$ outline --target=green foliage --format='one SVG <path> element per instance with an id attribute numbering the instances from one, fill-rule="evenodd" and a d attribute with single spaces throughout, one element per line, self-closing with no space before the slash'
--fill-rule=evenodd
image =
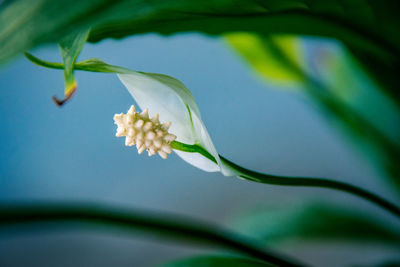
<path id="1" fill-rule="evenodd" d="M 63 39 L 59 44 L 61 55 L 63 59 L 64 65 L 65 89 L 65 99 L 61 100 L 61 101 L 54 97 L 53 98 L 55 102 L 59 105 L 61 105 L 71 97 L 75 91 L 77 86 L 74 76 L 73 71 L 74 73 L 74 65 L 78 56 L 87 40 L 89 33 L 89 29 L 75 34 L 70 35 Z"/>
<path id="2" fill-rule="evenodd" d="M 52 226 L 64 227 L 63 223 L 70 222 L 78 222 L 82 227 L 95 226 L 105 226 L 104 230 L 116 229 L 131 233 L 149 234 L 154 237 L 160 238 L 203 247 L 210 247 L 227 250 L 278 266 L 299 267 L 303 265 L 283 256 L 267 250 L 254 241 L 214 225 L 209 225 L 190 219 L 175 215 L 165 213 L 159 214 L 152 212 L 136 210 L 126 210 L 115 207 L 95 205 L 88 203 L 76 203 L 72 204 L 68 203 L 35 203 L 30 202 L 29 204 L 0 204 L 0 227 L 12 225 L 35 223 L 44 223 L 49 222 L 58 223 Z M 72 226 L 78 226 L 78 224 L 72 224 Z"/>
<path id="3" fill-rule="evenodd" d="M 274 266 L 267 264 L 252 259 L 239 257 L 235 256 L 214 256 L 216 255 L 208 256 L 200 256 L 179 260 L 164 264 L 160 265 L 160 267 L 185 267 L 189 266 L 194 267 L 218 267 L 222 266 L 239 267 L 257 267 Z"/>
<path id="4" fill-rule="evenodd" d="M 352 208 L 347 206 L 334 205 L 322 202 L 310 202 L 302 205 L 277 205 L 273 207 L 257 210 L 250 212 L 234 221 L 235 229 L 263 240 L 270 245 L 285 242 L 319 242 L 317 243 L 338 241 L 342 242 L 371 243 L 391 244 L 396 246 L 400 246 L 400 231 L 396 226 L 388 222 L 380 220 L 369 214 Z"/>
<path id="5" fill-rule="evenodd" d="M 322 63 L 313 67 L 315 74 L 308 67 L 305 60 L 306 56 L 300 57 L 306 53 L 304 49 L 294 54 L 293 50 L 301 40 L 295 38 L 278 41 L 281 37 L 253 35 L 240 33 L 228 36 L 228 41 L 234 48 L 256 72 L 269 80 L 277 78 L 276 72 L 280 73 L 281 82 L 296 84 L 320 107 L 322 111 L 340 125 L 359 146 L 368 157 L 388 179 L 391 185 L 395 185 L 394 189 L 400 190 L 400 144 L 397 140 L 400 136 L 400 110 L 398 105 L 375 85 L 373 81 L 361 71 L 354 59 L 341 47 L 326 47 L 318 55 L 313 48 L 314 54 L 307 55 L 314 60 Z M 260 57 L 251 55 L 256 52 Z"/>
<path id="6" fill-rule="evenodd" d="M 389 0 L 375 1 L 349 0 L 345 1 L 333 0 L 320 1 L 316 0 L 295 0 L 287 1 L 271 0 L 259 1 L 237 0 L 233 1 L 221 0 L 190 1 L 186 0 L 159 0 L 153 1 L 123 0 L 81 0 L 72 5 L 66 0 L 53 1 L 49 0 L 15 0 L 4 2 L 0 8 L 0 25 L 4 25 L 0 31 L 0 62 L 18 53 L 45 42 L 58 42 L 70 33 L 82 31 L 88 28 L 93 28 L 88 41 L 96 42 L 106 38 L 119 38 L 139 33 L 156 32 L 164 34 L 170 34 L 178 32 L 197 31 L 209 34 L 218 34 L 235 31 L 247 31 L 265 34 L 274 33 L 284 33 L 325 36 L 339 39 L 353 47 L 390 61 L 393 53 L 399 53 L 398 46 L 400 38 L 396 31 L 400 23 L 396 10 L 399 10 L 399 4 Z"/>
<path id="7" fill-rule="evenodd" d="M 177 0 L 158 0 L 154 1 L 136 0 L 80 0 L 72 5 L 66 0 L 15 0 L 3 2 L 0 7 L 0 62 L 4 62 L 19 53 L 45 43 L 57 43 L 67 36 L 92 28 L 88 41 L 97 42 L 107 38 L 120 38 L 136 34 L 154 32 L 164 34 L 172 34 L 182 32 L 199 32 L 211 35 L 219 35 L 238 31 L 260 34 L 264 36 L 278 33 L 300 35 L 325 36 L 341 40 L 352 52 L 379 84 L 400 103 L 400 95 L 397 87 L 397 75 L 400 69 L 400 35 L 396 33 L 400 25 L 400 19 L 396 11 L 400 9 L 400 3 L 391 0 L 373 1 L 351 0 L 293 0 L 289 1 L 267 0 L 260 1 L 252 0 L 209 0 L 199 1 Z"/>
<path id="8" fill-rule="evenodd" d="M 62 40 L 59 44 L 61 55 L 63 59 L 64 65 L 64 69 L 65 77 L 67 84 L 72 82 L 69 82 L 74 79 L 73 76 L 73 70 L 75 62 L 85 43 L 89 34 L 89 30 L 81 32 L 68 36 Z"/>
<path id="9" fill-rule="evenodd" d="M 397 13 L 400 8 L 400 3 L 389 0 L 375 1 L 353 0 L 206 0 L 202 1 L 180 0 L 82 0 L 74 2 L 63 0 L 7 0 L 0 4 L 0 63 L 5 62 L 19 53 L 46 43 L 59 43 L 64 64 L 45 62 L 27 53 L 27 57 L 37 65 L 64 70 L 66 85 L 65 100 L 55 102 L 61 104 L 71 96 L 76 87 L 73 70 L 128 74 L 130 70 L 107 64 L 97 59 L 90 59 L 79 63 L 75 62 L 85 42 L 97 42 L 107 38 L 121 38 L 135 34 L 148 33 L 173 34 L 183 32 L 198 32 L 210 35 L 225 35 L 229 41 L 260 75 L 281 83 L 301 83 L 306 93 L 319 104 L 322 110 L 339 121 L 388 175 L 396 186 L 400 189 L 400 149 L 398 127 L 394 127 L 399 121 L 400 94 L 398 90 L 398 74 L 400 70 L 400 19 Z M 238 228 L 270 243 L 298 240 L 305 241 L 343 241 L 400 244 L 400 232 L 394 227 L 348 207 L 333 206 L 321 203 L 301 207 L 276 209 L 243 218 Z M 234 234 L 216 231 L 189 223 L 139 215 L 128 216 L 108 211 L 79 208 L 64 209 L 40 207 L 36 210 L 12 207 L 1 212 L 2 224 L 21 222 L 61 220 L 80 220 L 148 232 L 157 232 L 160 236 L 236 250 L 237 252 L 277 264 L 292 265 L 291 263 Z M 398 215 L 400 211 L 395 205 L 367 191 L 345 183 L 321 179 L 285 177 L 257 173 L 243 168 L 221 157 L 222 162 L 239 172 L 241 177 L 258 182 L 270 184 L 322 187 L 346 191 L 365 198 Z M 323 36 L 340 40 L 352 54 L 339 57 L 327 68 L 327 72 L 320 71 L 317 78 L 307 70 L 302 59 L 299 35 Z M 204 256 L 171 263 L 164 266 L 261 266 L 260 262 L 248 259 L 228 256 Z M 135 72 L 139 76 L 144 75 L 154 81 L 170 84 L 176 81 L 157 74 Z M 178 147 L 202 154 L 201 147 L 173 144 Z M 354 82 L 353 76 L 365 76 L 362 86 Z M 353 72 L 361 65 L 369 76 Z M 219 162 L 217 152 L 204 156 Z M 144 92 L 149 93 L 144 85 Z"/>
<path id="10" fill-rule="evenodd" d="M 225 35 L 228 42 L 251 66 L 261 78 L 265 78 L 270 83 L 275 83 L 281 85 L 291 85 L 300 83 L 305 80 L 304 74 L 299 71 L 304 60 L 302 54 L 300 39 L 294 36 L 271 36 L 268 38 L 261 38 L 260 36 L 248 33 L 234 33 Z"/>

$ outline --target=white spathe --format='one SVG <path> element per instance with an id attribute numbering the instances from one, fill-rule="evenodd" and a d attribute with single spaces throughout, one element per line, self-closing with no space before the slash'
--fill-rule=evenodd
<path id="1" fill-rule="evenodd" d="M 215 148 L 204 124 L 201 119 L 200 112 L 191 93 L 182 82 L 176 79 L 167 75 L 132 71 L 128 73 L 117 74 L 122 83 L 123 83 L 138 105 L 143 110 L 147 107 L 151 117 L 158 112 L 160 121 L 166 122 L 170 121 L 172 123 L 169 132 L 177 136 L 177 141 L 187 144 L 199 144 L 209 152 L 217 160 L 217 164 L 198 153 L 192 153 L 174 150 L 182 159 L 196 167 L 209 172 L 221 171 L 225 175 L 236 175 L 223 165 Z"/>

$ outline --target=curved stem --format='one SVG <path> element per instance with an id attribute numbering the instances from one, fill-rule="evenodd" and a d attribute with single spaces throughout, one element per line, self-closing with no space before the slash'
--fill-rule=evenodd
<path id="1" fill-rule="evenodd" d="M 261 183 L 277 185 L 288 186 L 293 186 L 316 187 L 327 188 L 346 192 L 355 195 L 371 202 L 381 207 L 395 215 L 400 218 L 400 208 L 394 204 L 375 194 L 366 190 L 350 184 L 343 182 L 321 178 L 295 177 L 282 176 L 272 175 L 260 173 L 246 169 L 232 162 L 221 156 L 220 157 L 222 162 L 236 170 L 241 172 L 240 177 L 249 180 Z"/>
<path id="2" fill-rule="evenodd" d="M 93 58 L 87 60 L 76 63 L 74 63 L 74 70 L 78 70 L 91 72 L 110 73 L 128 73 L 133 71 L 126 68 L 108 64 L 98 59 Z M 42 67 L 54 69 L 59 69 L 63 70 L 65 66 L 63 63 L 59 63 L 46 61 L 39 58 L 27 52 L 24 53 L 24 54 L 28 60 L 37 65 Z"/>
<path id="3" fill-rule="evenodd" d="M 59 69 L 63 70 L 64 68 L 64 64 L 62 63 L 58 63 L 45 61 L 38 58 L 27 52 L 24 52 L 25 57 L 33 63 L 39 66 L 49 68 L 55 69 Z"/>
<path id="4" fill-rule="evenodd" d="M 371 192 L 353 185 L 343 182 L 321 178 L 295 177 L 282 176 L 259 173 L 242 167 L 232 162 L 220 155 L 219 156 L 222 163 L 228 167 L 238 172 L 241 178 L 255 182 L 267 184 L 287 186 L 317 187 L 343 191 L 362 198 L 375 204 L 388 211 L 394 215 L 400 218 L 400 208 L 387 200 Z M 195 152 L 199 153 L 215 162 L 216 162 L 215 158 L 207 151 L 198 144 L 190 145 L 185 144 L 175 141 L 170 144 L 173 149 L 189 152 Z"/>
<path id="5" fill-rule="evenodd" d="M 221 160 L 224 164 L 240 173 L 239 177 L 252 181 L 261 183 L 277 185 L 298 186 L 316 187 L 327 188 L 346 192 L 355 195 L 371 202 L 390 212 L 400 218 L 400 208 L 394 204 L 373 193 L 350 184 L 333 180 L 318 178 L 292 177 L 272 175 L 255 172 L 242 167 L 220 156 Z M 74 69 L 96 72 L 113 72 L 122 73 L 126 71 L 126 69 L 104 63 L 97 60 L 88 60 L 74 65 Z M 199 145 L 196 144 L 190 145 L 174 141 L 170 144 L 172 148 L 178 150 L 195 153 L 199 153 L 216 163 L 216 160 L 209 152 Z M 25 53 L 26 57 L 34 63 L 44 67 L 59 69 L 63 67 L 63 64 L 47 62 L 37 58 L 30 54 Z"/>
<path id="6" fill-rule="evenodd" d="M 154 235 L 155 233 L 162 237 L 202 245 L 207 245 L 235 251 L 278 266 L 303 266 L 271 251 L 267 251 L 246 238 L 217 227 L 198 223 L 197 221 L 190 220 L 179 217 L 164 214 L 160 215 L 152 213 L 140 211 L 124 211 L 113 208 L 102 208 L 97 206 L 85 204 L 52 204 L 0 205 L 0 226 L 14 224 L 40 222 L 62 222 L 71 221 L 110 226 L 119 229 L 126 230 L 147 232 Z"/>

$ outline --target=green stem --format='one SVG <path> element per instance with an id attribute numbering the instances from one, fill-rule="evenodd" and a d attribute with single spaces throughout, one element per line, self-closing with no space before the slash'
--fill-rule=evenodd
<path id="1" fill-rule="evenodd" d="M 91 72 L 112 73 L 128 73 L 133 71 L 126 68 L 121 67 L 113 65 L 107 64 L 98 59 L 87 59 L 89 60 L 82 61 L 74 64 L 73 70 L 78 70 Z M 47 68 L 55 69 L 59 69 L 63 70 L 65 65 L 62 63 L 49 62 L 36 57 L 28 52 L 24 52 L 25 56 L 33 63 L 39 66 Z"/>
<path id="2" fill-rule="evenodd" d="M 28 59 L 35 64 L 42 67 L 50 68 L 55 69 L 59 69 L 64 70 L 64 64 L 62 63 L 58 63 L 45 61 L 38 58 L 27 52 L 24 53 L 24 54 L 27 59 Z"/>
<path id="3" fill-rule="evenodd" d="M 319 178 L 293 177 L 281 176 L 258 173 L 244 168 L 220 156 L 222 163 L 228 167 L 238 172 L 240 177 L 252 181 L 267 184 L 293 186 L 319 187 L 342 191 L 355 195 L 371 202 L 390 212 L 400 218 L 400 208 L 396 206 L 396 205 L 373 193 L 350 184 L 332 180 Z M 113 72 L 120 73 L 129 72 L 129 70 L 115 66 L 106 64 L 103 62 L 93 59 L 74 64 L 74 69 L 95 72 Z M 173 141 L 170 146 L 174 149 L 187 152 L 199 153 L 216 163 L 216 160 L 209 152 L 199 145 L 195 144 L 191 145 Z M 44 67 L 59 69 L 63 69 L 64 65 L 63 64 L 47 62 L 35 57 L 29 53 L 25 53 L 26 57 L 34 63 Z"/>
<path id="4" fill-rule="evenodd" d="M 218 227 L 202 224 L 195 221 L 165 214 L 159 215 L 152 213 L 140 211 L 124 211 L 113 208 L 107 208 L 84 204 L 60 204 L 40 204 L 10 205 L 0 205 L 0 226 L 4 226 L 12 224 L 43 222 L 72 222 L 88 223 L 98 225 L 112 226 L 117 229 L 132 231 L 141 231 L 149 233 L 153 235 L 156 233 L 161 237 L 202 245 L 206 245 L 235 251 L 278 266 L 304 266 L 288 259 L 271 251 L 268 251 L 248 239 Z"/>
<path id="5" fill-rule="evenodd" d="M 362 198 L 375 204 L 395 215 L 400 218 L 400 208 L 383 198 L 373 193 L 350 184 L 343 182 L 320 178 L 295 177 L 281 176 L 260 173 L 242 167 L 232 162 L 220 155 L 219 156 L 223 164 L 239 173 L 238 177 L 255 182 L 274 185 L 289 186 L 318 187 L 342 191 L 349 193 Z M 214 162 L 216 162 L 215 158 L 210 153 L 200 146 L 196 144 L 194 145 L 189 145 L 181 143 L 177 141 L 173 141 L 170 146 L 174 149 L 187 152 L 196 152 L 201 154 Z"/>
<path id="6" fill-rule="evenodd" d="M 197 144 L 190 145 L 176 141 L 172 141 L 170 145 L 172 149 L 178 150 L 186 152 L 197 153 L 199 153 L 215 163 L 218 164 L 216 160 L 213 155 L 212 155 L 205 149 L 201 146 Z"/>

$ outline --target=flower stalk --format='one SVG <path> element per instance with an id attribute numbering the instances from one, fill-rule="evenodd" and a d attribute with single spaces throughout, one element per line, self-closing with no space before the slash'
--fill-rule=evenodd
<path id="1" fill-rule="evenodd" d="M 221 156 L 216 152 L 204 127 L 201 122 L 198 122 L 198 130 L 202 132 L 203 141 L 208 147 L 195 141 L 191 143 L 180 140 L 181 137 L 176 132 L 172 132 L 177 135 L 177 139 L 169 143 L 172 149 L 185 160 L 195 166 L 207 171 L 213 171 L 217 170 L 221 171 L 224 175 L 235 176 L 255 182 L 267 184 L 287 186 L 318 187 L 346 192 L 364 199 L 382 208 L 400 218 L 400 208 L 391 202 L 373 193 L 353 185 L 343 182 L 321 178 L 295 177 L 281 176 L 259 173 L 242 167 Z M 74 64 L 74 69 L 79 70 L 95 72 L 126 74 L 132 74 L 131 70 L 108 64 L 96 59 L 89 60 Z M 182 97 L 192 105 L 192 111 L 199 112 L 189 91 L 178 81 L 171 77 L 154 74 L 148 74 L 147 79 L 157 80 L 162 83 L 168 83 L 172 86 L 177 86 L 182 88 L 169 88 L 172 90 L 178 90 Z M 49 68 L 58 69 L 63 69 L 63 64 L 48 62 L 37 58 L 30 54 L 26 53 L 27 58 L 37 65 Z M 208 161 L 200 166 L 195 165 L 200 158 L 194 155 L 199 155 L 204 159 Z M 194 116 L 189 111 L 190 122 L 193 127 L 193 118 L 200 120 L 198 117 Z M 210 164 L 217 166 L 217 169 L 213 168 Z M 171 92 L 171 94 L 177 94 L 177 92 Z M 169 117 L 173 118 L 175 115 L 173 114 Z M 147 100 L 152 98 L 147 97 Z"/>
<path id="2" fill-rule="evenodd" d="M 265 184 L 285 186 L 317 187 L 346 192 L 364 199 L 384 209 L 399 218 L 400 218 L 400 208 L 389 201 L 373 193 L 353 185 L 343 182 L 322 178 L 294 177 L 273 175 L 256 172 L 245 168 L 238 165 L 220 155 L 219 156 L 223 164 L 237 172 L 239 177 L 251 181 Z M 177 141 L 173 141 L 170 146 L 174 149 L 194 153 L 199 153 L 215 161 L 209 153 L 205 149 L 198 145 L 193 145 L 183 144 Z"/>
<path id="3" fill-rule="evenodd" d="M 139 155 L 146 149 L 150 157 L 157 153 L 165 160 L 168 154 L 172 154 L 172 149 L 184 152 L 193 153 L 198 153 L 214 163 L 218 164 L 214 156 L 198 144 L 189 145 L 175 140 L 176 136 L 167 132 L 168 128 L 172 125 L 170 122 L 161 125 L 158 119 L 160 115 L 156 114 L 152 119 L 149 119 L 147 108 L 139 115 L 134 106 L 132 105 L 127 114 L 116 114 L 113 119 L 118 126 L 116 136 L 126 136 L 125 146 L 130 146 L 137 145 Z M 289 186 L 318 187 L 337 190 L 349 193 L 365 199 L 379 206 L 400 218 L 400 208 L 388 201 L 368 191 L 347 183 L 327 179 L 317 178 L 295 177 L 280 176 L 256 172 L 240 166 L 219 155 L 222 164 L 233 171 L 238 177 L 255 182 L 274 185 Z"/>

